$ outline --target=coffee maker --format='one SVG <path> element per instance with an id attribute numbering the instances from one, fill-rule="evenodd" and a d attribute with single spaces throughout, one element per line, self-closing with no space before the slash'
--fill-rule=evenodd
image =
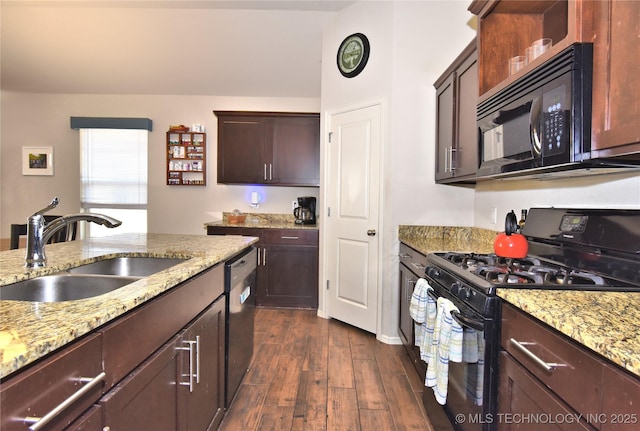
<path id="1" fill-rule="evenodd" d="M 306 197 L 297 197 L 298 207 L 294 209 L 293 213 L 295 217 L 295 224 L 316 225 L 316 197 L 304 196 Z"/>

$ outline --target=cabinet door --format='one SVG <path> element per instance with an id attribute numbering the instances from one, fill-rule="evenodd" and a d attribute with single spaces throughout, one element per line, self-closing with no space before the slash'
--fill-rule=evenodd
<path id="1" fill-rule="evenodd" d="M 446 179 L 452 177 L 451 164 L 451 156 L 454 144 L 454 125 L 455 121 L 454 90 L 455 75 L 452 73 L 444 82 L 437 87 L 436 98 L 437 121 L 436 126 L 436 167 L 435 176 L 436 180 Z"/>
<path id="2" fill-rule="evenodd" d="M 150 430 L 158 431 L 178 429 L 177 416 L 177 386 L 176 382 L 177 362 L 175 339 L 165 345 L 157 352 L 148 359 L 104 397 L 100 401 L 103 412 L 103 425 L 113 431 Z"/>
<path id="3" fill-rule="evenodd" d="M 505 418 L 526 418 L 541 417 L 545 414 L 552 418 L 559 417 L 575 417 L 578 415 L 546 387 L 539 382 L 536 378 L 520 365 L 507 353 L 502 351 L 500 355 L 498 412 L 503 416 L 495 418 L 499 431 L 516 430 L 535 430 L 546 429 L 569 430 L 592 430 L 595 429 L 582 422 L 564 421 L 558 421 L 553 429 L 547 424 L 517 420 L 498 419 Z"/>
<path id="4" fill-rule="evenodd" d="M 276 118 L 272 146 L 272 169 L 270 182 L 279 185 L 306 186 L 319 186 L 320 177 L 319 173 L 320 157 L 320 127 L 319 114 L 307 116 L 296 116 Z"/>
<path id="5" fill-rule="evenodd" d="M 187 431 L 205 431 L 209 429 L 215 429 L 222 419 L 224 406 L 224 359 L 225 337 L 225 296 L 219 299 L 192 324 L 187 328 L 176 344 L 180 350 L 179 373 L 179 429 Z"/>
<path id="6" fill-rule="evenodd" d="M 414 327 L 413 320 L 410 315 L 409 310 L 413 289 L 417 280 L 403 265 L 400 265 L 400 296 L 399 301 L 400 305 L 399 316 L 399 334 L 404 345 L 412 349 L 414 342 Z"/>
<path id="7" fill-rule="evenodd" d="M 232 184 L 263 183 L 267 181 L 270 167 L 267 162 L 266 147 L 273 134 L 273 120 L 259 117 L 245 116 L 230 116 L 218 115 L 218 182 Z"/>
<path id="8" fill-rule="evenodd" d="M 640 104 L 637 99 L 640 92 L 640 77 L 637 72 L 640 68 L 640 56 L 633 54 L 638 48 L 638 23 L 636 18 L 640 15 L 640 1 L 603 1 L 593 3 L 598 9 L 598 35 L 594 43 L 593 90 L 593 119 L 592 128 L 593 148 L 601 151 L 601 156 L 606 156 L 640 151 L 640 129 L 637 122 L 640 117 Z"/>
<path id="9" fill-rule="evenodd" d="M 477 126 L 478 80 L 477 51 L 474 50 L 470 57 L 466 59 L 456 72 L 457 92 L 456 108 L 457 112 L 456 121 L 456 139 L 453 157 L 453 175 L 458 178 L 463 177 L 475 176 L 478 166 L 478 147 L 479 149 Z"/>

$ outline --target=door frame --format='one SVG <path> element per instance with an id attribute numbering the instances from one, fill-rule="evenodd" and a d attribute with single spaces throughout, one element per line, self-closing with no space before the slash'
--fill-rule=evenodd
<path id="1" fill-rule="evenodd" d="M 379 178 L 381 179 L 378 192 L 379 196 L 378 223 L 377 235 L 379 239 L 378 255 L 376 257 L 377 269 L 376 273 L 377 283 L 376 337 L 381 340 L 386 338 L 382 332 L 382 307 L 383 271 L 383 247 L 385 236 L 384 211 L 384 189 L 386 145 L 386 129 L 387 115 L 386 104 L 381 97 L 344 106 L 325 109 L 321 116 L 321 175 L 319 199 L 320 216 L 319 267 L 319 287 L 318 316 L 328 319 L 330 315 L 328 308 L 327 293 L 328 271 L 327 264 L 328 260 L 327 231 L 323 225 L 328 210 L 327 203 L 328 178 L 329 138 L 331 116 L 378 105 L 380 112 L 380 155 L 378 165 Z"/>

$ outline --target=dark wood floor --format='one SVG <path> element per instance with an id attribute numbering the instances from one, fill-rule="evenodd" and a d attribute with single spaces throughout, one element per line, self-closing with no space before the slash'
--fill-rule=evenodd
<path id="1" fill-rule="evenodd" d="M 337 321 L 318 318 L 315 311 L 258 308 L 256 318 L 254 359 L 219 429 L 223 431 L 266 431 L 270 430 L 353 431 L 433 430 L 425 414 L 421 401 L 423 385 L 401 346 L 385 344 L 377 341 L 374 335 Z"/>

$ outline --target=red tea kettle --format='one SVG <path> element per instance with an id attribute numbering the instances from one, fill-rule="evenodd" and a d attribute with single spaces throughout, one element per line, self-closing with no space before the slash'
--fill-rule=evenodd
<path id="1" fill-rule="evenodd" d="M 527 256 L 528 250 L 528 241 L 524 235 L 517 233 L 518 229 L 518 223 L 517 218 L 513 210 L 507 214 L 505 222 L 505 232 L 499 233 L 494 242 L 494 251 L 498 256 L 508 258 L 523 258 Z"/>

